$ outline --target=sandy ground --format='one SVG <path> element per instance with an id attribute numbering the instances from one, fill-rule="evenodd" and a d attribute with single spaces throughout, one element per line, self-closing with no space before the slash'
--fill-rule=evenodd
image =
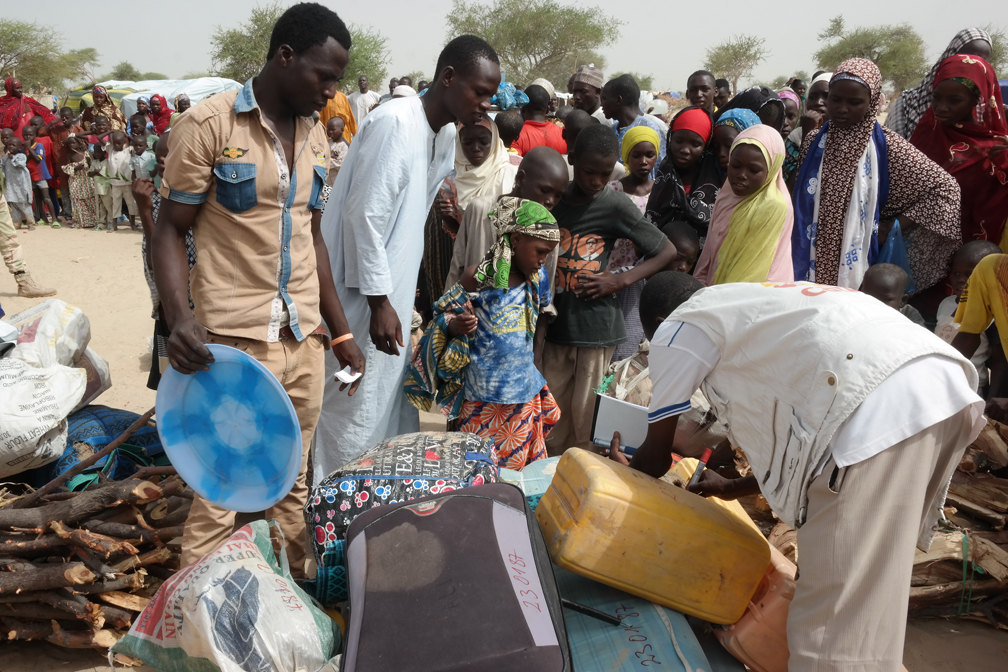
<path id="1" fill-rule="evenodd" d="M 129 231 L 127 227 L 111 233 L 40 227 L 32 233 L 19 232 L 28 267 L 39 282 L 58 289 L 57 297 L 82 309 L 90 317 L 92 338 L 89 346 L 110 363 L 113 385 L 96 402 L 141 413 L 154 405 L 155 393 L 145 387 L 150 364 L 148 340 L 153 331 L 150 296 L 143 273 L 140 255 L 141 234 Z M 912 621 L 907 630 L 904 663 L 910 672 L 989 672 L 1008 670 L 1008 633 L 977 622 L 940 620 Z M 96 652 L 68 650 L 45 643 L 14 643 L 0 648 L 3 672 L 31 672 L 108 670 L 107 666 Z M 42 300 L 19 299 L 12 277 L 0 270 L 0 305 L 10 316 Z M 424 429 L 443 428 L 444 424 L 435 414 L 423 417 Z"/>

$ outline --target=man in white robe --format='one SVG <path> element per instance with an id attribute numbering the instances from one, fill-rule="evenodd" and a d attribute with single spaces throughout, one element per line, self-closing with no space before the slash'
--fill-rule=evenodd
<path id="1" fill-rule="evenodd" d="M 378 93 L 370 90 L 368 78 L 364 75 L 361 75 L 358 81 L 359 90 L 349 95 L 348 100 L 357 125 L 359 126 L 372 108 L 378 103 L 381 97 Z"/>
<path id="2" fill-rule="evenodd" d="M 380 440 L 419 429 L 418 411 L 406 400 L 402 384 L 411 354 L 404 346 L 402 324 L 410 324 L 423 248 L 423 228 L 437 190 L 454 165 L 456 133 L 454 122 L 477 123 L 486 114 L 500 81 L 499 60 L 491 46 L 475 36 L 460 36 L 446 45 L 439 58 L 436 78 L 425 96 L 392 100 L 371 112 L 360 126 L 330 193 L 320 228 L 330 253 L 333 276 L 349 325 L 366 358 L 365 374 L 354 396 L 341 395 L 333 375 L 340 365 L 331 355 L 326 355 L 326 386 L 313 455 L 315 483 Z"/>

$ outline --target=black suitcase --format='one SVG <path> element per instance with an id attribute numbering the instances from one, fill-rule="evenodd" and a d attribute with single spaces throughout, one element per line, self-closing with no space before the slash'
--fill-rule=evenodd
<path id="1" fill-rule="evenodd" d="M 350 618 L 342 668 L 344 672 L 567 672 L 573 669 L 556 582 L 542 534 L 521 490 L 509 484 L 489 484 L 370 510 L 351 522 L 346 541 L 348 578 L 350 597 Z"/>

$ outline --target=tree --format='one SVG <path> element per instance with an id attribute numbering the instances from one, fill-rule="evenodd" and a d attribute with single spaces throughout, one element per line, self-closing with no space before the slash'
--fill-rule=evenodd
<path id="1" fill-rule="evenodd" d="M 607 15 L 597 6 L 583 7 L 562 5 L 555 0 L 495 0 L 489 8 L 476 0 L 453 0 L 453 6 L 446 18 L 448 40 L 462 34 L 475 34 L 488 41 L 498 53 L 506 80 L 524 84 L 540 76 L 564 87 L 578 65 L 590 62 L 600 65 L 592 52 L 619 39 L 621 21 Z"/>
<path id="2" fill-rule="evenodd" d="M 67 82 L 87 77 L 98 63 L 98 52 L 92 48 L 88 48 L 64 52 L 62 46 L 62 35 L 49 26 L 19 21 L 0 20 L 0 77 L 17 76 L 26 90 L 45 91 L 61 87 Z"/>
<path id="3" fill-rule="evenodd" d="M 101 80 L 110 80 L 137 81 L 141 79 L 141 73 L 137 68 L 127 61 L 122 61 L 113 67 L 113 69 Z"/>
<path id="4" fill-rule="evenodd" d="M 707 50 L 704 67 L 719 77 L 723 77 L 731 82 L 733 92 L 737 94 L 739 79 L 751 77 L 754 70 L 771 53 L 765 46 L 765 39 L 750 35 L 743 35 L 734 36 Z"/>
<path id="5" fill-rule="evenodd" d="M 343 82 L 356 90 L 357 82 L 361 75 L 367 75 L 371 88 L 379 92 L 383 92 L 381 84 L 386 78 L 388 72 L 389 52 L 387 45 L 387 38 L 377 31 L 371 28 L 353 24 L 348 27 L 352 40 L 352 46 L 349 53 L 350 57 Z"/>
<path id="6" fill-rule="evenodd" d="M 1004 72 L 1008 71 L 1008 36 L 1005 29 L 993 24 L 988 24 L 983 28 L 991 35 L 992 45 L 992 55 L 990 63 L 994 66 L 995 72 L 1000 74 L 1001 78 L 1005 76 Z"/>
<path id="7" fill-rule="evenodd" d="M 855 57 L 870 59 L 879 67 L 883 80 L 892 84 L 897 92 L 901 91 L 918 82 L 927 71 L 924 40 L 909 24 L 886 25 L 848 30 L 841 14 L 833 18 L 827 28 L 818 36 L 825 44 L 814 55 L 819 68 L 832 72 L 842 61 Z"/>
<path id="8" fill-rule="evenodd" d="M 187 80 L 214 76 L 210 72 L 204 71 L 191 71 L 186 73 L 181 78 Z"/>
<path id="9" fill-rule="evenodd" d="M 626 72 L 628 73 L 617 72 L 608 76 L 608 79 L 614 79 L 624 74 L 628 74 L 632 76 L 642 91 L 649 91 L 653 89 L 653 75 L 646 75 L 636 72 Z"/>
<path id="10" fill-rule="evenodd" d="M 265 63 L 273 26 L 286 9 L 280 2 L 273 2 L 267 5 L 255 7 L 246 22 L 233 29 L 225 29 L 218 25 L 211 39 L 212 45 L 211 54 L 213 75 L 244 82 L 259 73 Z M 350 58 L 344 80 L 355 83 L 361 74 L 365 74 L 371 79 L 378 81 L 385 79 L 389 57 L 387 38 L 370 28 L 353 25 L 347 27 L 351 35 L 352 47 L 349 54 Z"/>
<path id="11" fill-rule="evenodd" d="M 423 71 L 414 71 L 406 74 L 412 81 L 415 88 L 420 81 L 430 81 Z"/>
<path id="12" fill-rule="evenodd" d="M 273 27 L 277 20 L 286 9 L 278 1 L 264 6 L 257 6 L 253 8 L 247 21 L 232 29 L 227 29 L 217 26 L 211 40 L 211 70 L 216 76 L 228 78 L 243 83 L 260 71 L 264 64 Z"/>

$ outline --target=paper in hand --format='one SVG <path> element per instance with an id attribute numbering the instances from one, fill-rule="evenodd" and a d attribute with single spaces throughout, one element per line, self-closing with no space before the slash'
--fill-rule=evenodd
<path id="1" fill-rule="evenodd" d="M 362 372 L 352 373 L 349 365 L 334 374 L 334 379 L 342 383 L 350 384 L 356 381 L 362 376 Z"/>

